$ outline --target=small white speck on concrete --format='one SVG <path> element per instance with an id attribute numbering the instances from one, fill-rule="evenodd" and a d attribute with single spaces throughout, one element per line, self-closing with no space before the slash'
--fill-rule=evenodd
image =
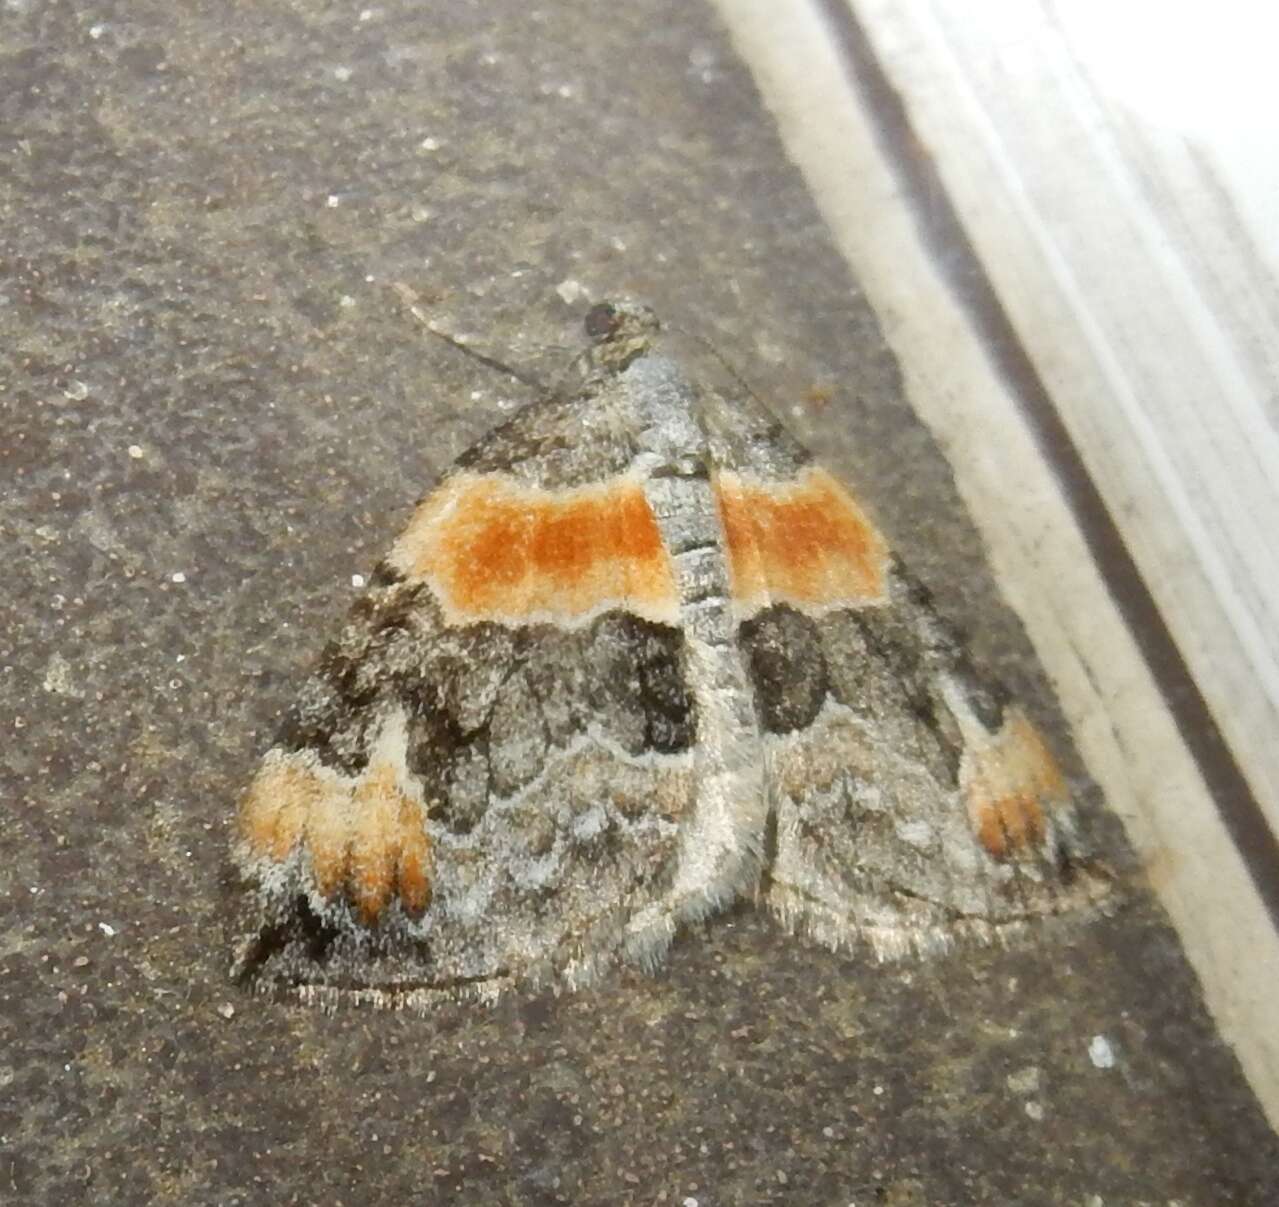
<path id="1" fill-rule="evenodd" d="M 1034 1101 L 1029 1101 L 1024 1104 L 1024 1110 L 1026 1115 L 1035 1122 L 1039 1122 L 1043 1120 L 1045 1113 L 1044 1108 L 1041 1103 Z"/>
<path id="2" fill-rule="evenodd" d="M 885 1093 L 883 1085 L 874 1085 L 872 1092 L 875 1096 L 881 1096 Z"/>
<path id="3" fill-rule="evenodd" d="M 180 571 L 172 573 L 171 577 L 171 581 L 176 584 L 182 584 L 187 581 L 185 572 Z"/>
<path id="4" fill-rule="evenodd" d="M 691 1196 L 688 1196 L 683 1199 L 681 1207 L 700 1207 L 697 1199 Z"/>
<path id="5" fill-rule="evenodd" d="M 1114 1050 L 1108 1039 L 1103 1035 L 1097 1035 L 1091 1038 L 1088 1049 L 1088 1055 L 1093 1065 L 1099 1069 L 1106 1069 L 1113 1068 L 1115 1064 L 1115 1055 Z"/>
<path id="6" fill-rule="evenodd" d="M 96 925 L 106 937 L 113 937 L 117 934 L 117 930 L 111 924 L 101 921 Z"/>
<path id="7" fill-rule="evenodd" d="M 372 19 L 375 15 L 372 9 L 363 9 L 359 14 L 359 22 L 366 22 Z"/>
<path id="8" fill-rule="evenodd" d="M 144 451 L 142 447 L 136 444 L 128 445 L 127 452 L 129 457 L 133 459 L 141 459 L 144 455 Z"/>
<path id="9" fill-rule="evenodd" d="M 229 1020 L 233 1018 L 235 1014 L 235 1008 L 230 1002 L 224 1002 L 217 1007 L 217 1013 L 224 1019 Z"/>
<path id="10" fill-rule="evenodd" d="M 590 295 L 582 284 L 574 279 L 570 278 L 563 281 L 556 286 L 556 291 L 565 304 L 571 305 Z"/>
<path id="11" fill-rule="evenodd" d="M 1007 1075 L 1006 1084 L 1010 1091 L 1017 1094 L 1028 1095 L 1037 1092 L 1040 1087 L 1040 1069 L 1036 1066 L 1030 1065 Z"/>
<path id="12" fill-rule="evenodd" d="M 441 141 L 434 137 L 429 136 L 422 139 L 419 145 L 421 149 L 430 152 L 438 151 L 442 145 Z"/>
<path id="13" fill-rule="evenodd" d="M 411 217 L 414 222 L 419 224 L 427 222 L 432 218 L 432 212 L 428 207 L 419 204 L 412 207 L 410 213 Z"/>
<path id="14" fill-rule="evenodd" d="M 353 574 L 351 577 L 351 586 L 357 589 L 362 589 L 366 583 L 364 576 L 360 574 Z"/>
<path id="15" fill-rule="evenodd" d="M 349 295 L 343 294 L 339 299 L 339 306 L 344 309 L 349 309 L 355 307 L 357 303 L 355 298 Z"/>
<path id="16" fill-rule="evenodd" d="M 91 26 L 88 31 L 90 37 L 95 40 L 100 39 L 105 32 L 107 27 L 102 23 L 98 23 Z"/>
<path id="17" fill-rule="evenodd" d="M 354 73 L 351 67 L 343 65 L 335 68 L 333 73 L 335 78 L 340 82 L 348 82 L 352 77 Z"/>
<path id="18" fill-rule="evenodd" d="M 70 663 L 57 652 L 50 656 L 43 682 L 44 690 L 49 693 L 61 695 L 76 699 L 84 699 L 84 691 L 75 684 Z"/>
<path id="19" fill-rule="evenodd" d="M 82 381 L 73 379 L 63 391 L 64 397 L 72 401 L 81 401 L 87 397 L 89 393 L 89 387 Z"/>
<path id="20" fill-rule="evenodd" d="M 326 199 L 326 204 L 328 208 L 338 208 L 341 202 L 340 196 L 336 194 L 330 194 Z"/>

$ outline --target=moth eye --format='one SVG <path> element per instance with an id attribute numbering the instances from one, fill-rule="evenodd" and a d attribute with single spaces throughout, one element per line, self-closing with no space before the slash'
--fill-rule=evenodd
<path id="1" fill-rule="evenodd" d="M 620 324 L 620 316 L 615 306 L 607 302 L 602 302 L 592 307 L 585 316 L 584 323 L 586 334 L 594 340 L 602 340 L 615 332 Z"/>

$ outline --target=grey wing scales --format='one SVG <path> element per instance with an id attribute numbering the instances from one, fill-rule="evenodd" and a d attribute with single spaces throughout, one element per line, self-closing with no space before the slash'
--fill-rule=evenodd
<path id="1" fill-rule="evenodd" d="M 711 395 L 702 408 L 716 455 L 717 489 L 734 576 L 739 640 L 763 737 L 772 811 L 771 858 L 760 896 L 786 924 L 835 947 L 866 940 L 881 957 L 935 949 L 964 934 L 989 938 L 1034 917 L 1089 907 L 1108 893 L 1109 878 L 1087 853 L 1067 785 L 1044 741 L 1023 714 L 975 675 L 961 647 L 938 619 L 925 591 L 911 582 L 856 501 L 752 400 Z"/>

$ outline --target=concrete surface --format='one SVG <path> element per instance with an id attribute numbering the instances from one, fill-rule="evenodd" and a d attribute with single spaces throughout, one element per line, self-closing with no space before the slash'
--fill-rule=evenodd
<path id="1" fill-rule="evenodd" d="M 913 567 L 1064 748 L 1068 742 L 1015 620 L 997 601 L 944 463 L 901 399 L 896 368 L 709 9 L 655 1 L 625 6 L 409 5 L 63 3 L 11 0 L 0 14 L 0 721 L 0 1197 L 13 1202 L 334 1203 L 1266 1204 L 1276 1195 L 1279 1147 L 1207 1016 L 1176 942 L 1120 851 L 1132 903 L 1117 916 L 1015 951 L 967 951 L 927 964 L 888 969 L 784 939 L 765 919 L 736 913 L 681 941 L 659 977 L 625 974 L 579 996 L 509 999 L 490 1012 L 460 1005 L 427 1017 L 319 1013 L 244 997 L 225 975 L 237 903 L 225 856 L 232 807 L 300 671 L 437 470 L 519 399 L 518 387 L 419 332 L 388 284 L 412 284 L 441 325 L 546 376 L 572 346 L 588 299 L 629 291 L 712 339 L 862 493 Z M 1100 841 L 1117 843 L 1115 823 L 1093 810 Z"/>

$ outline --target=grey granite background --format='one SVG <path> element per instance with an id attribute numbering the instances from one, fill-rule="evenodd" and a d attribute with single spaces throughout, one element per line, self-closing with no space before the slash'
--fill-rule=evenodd
<path id="1" fill-rule="evenodd" d="M 431 1017 L 319 1012 L 248 998 L 227 980 L 237 898 L 225 857 L 233 805 L 298 677 L 419 494 L 450 459 L 523 398 L 517 386 L 423 334 L 388 286 L 406 281 L 440 325 L 547 377 L 572 347 L 589 300 L 625 290 L 711 339 L 849 479 L 949 612 L 1066 750 L 1069 742 L 1015 620 L 999 603 L 941 457 L 902 400 L 896 367 L 711 11 L 702 4 L 377 3 L 8 0 L 0 9 L 0 1085 L 0 1201 L 190 1204 L 398 1203 L 1265 1204 L 1279 1197 L 1279 1147 L 1203 1009 L 1192 974 L 1121 852 L 1132 903 L 1116 916 L 1016 951 L 966 951 L 926 964 L 887 968 L 799 944 L 744 910 L 683 938 L 659 976 L 625 973 L 588 992 L 442 1009 Z M 1117 842 L 1114 821 L 1095 817 L 1102 841 Z"/>

